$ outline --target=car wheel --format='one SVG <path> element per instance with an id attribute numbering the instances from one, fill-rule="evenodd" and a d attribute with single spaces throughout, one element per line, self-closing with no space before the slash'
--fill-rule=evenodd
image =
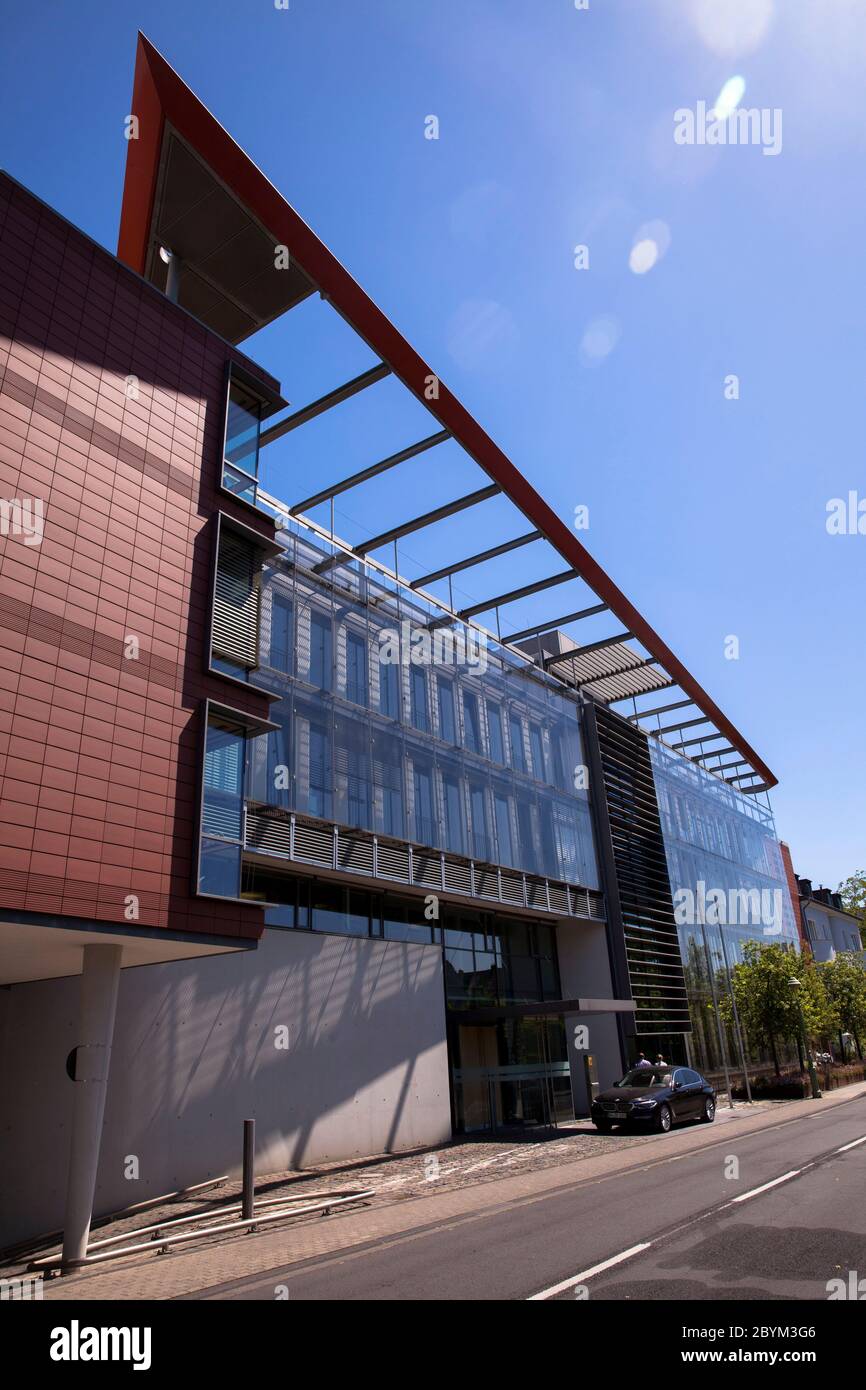
<path id="1" fill-rule="evenodd" d="M 704 1102 L 703 1111 L 700 1117 L 700 1121 L 704 1123 L 711 1123 L 714 1121 L 716 1108 L 715 1101 L 712 1097 L 706 1097 Z"/>
<path id="2" fill-rule="evenodd" d="M 612 1127 L 611 1122 L 607 1120 L 599 1120 L 594 1122 L 597 1130 L 601 1133 L 609 1133 Z"/>
<path id="3" fill-rule="evenodd" d="M 657 1131 L 665 1133 L 670 1131 L 672 1123 L 672 1115 L 670 1107 L 664 1102 L 659 1108 L 656 1116 L 655 1125 Z"/>

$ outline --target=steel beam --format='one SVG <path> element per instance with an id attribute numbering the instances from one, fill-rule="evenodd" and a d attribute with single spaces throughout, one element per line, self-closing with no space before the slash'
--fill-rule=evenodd
<path id="1" fill-rule="evenodd" d="M 542 532 L 535 530 L 433 572 L 427 574 L 412 582 L 409 587 L 414 590 L 445 577 L 452 575 L 542 538 Z"/>
<path id="2" fill-rule="evenodd" d="M 640 720 L 694 704 L 694 701 L 690 699 L 684 699 L 667 705 L 637 712 L 627 717 L 630 722 L 636 722 Z"/>
<path id="3" fill-rule="evenodd" d="M 698 737 L 676 743 L 670 745 L 673 749 L 678 749 L 697 745 L 710 740 L 724 737 L 723 733 L 717 732 L 713 733 L 707 733 Z M 711 750 L 711 752 L 716 752 L 721 750 Z"/>
<path id="4" fill-rule="evenodd" d="M 277 422 L 261 434 L 259 440 L 260 447 L 267 445 L 289 432 L 386 377 L 391 374 L 391 368 L 386 362 L 380 362 L 374 367 L 282 420 Z"/>
<path id="5" fill-rule="evenodd" d="M 464 619 L 531 595 L 567 581 L 578 576 L 576 570 L 568 570 L 535 582 L 459 611 L 458 617 Z"/>
<path id="6" fill-rule="evenodd" d="M 314 573 L 321 574 L 336 565 L 355 558 L 363 558 L 366 554 L 398 539 L 477 504 L 500 493 L 501 490 L 497 484 L 491 484 L 484 488 L 439 507 L 355 546 L 340 554 L 331 556 L 315 565 L 312 569 Z"/>
<path id="7" fill-rule="evenodd" d="M 313 507 L 342 493 L 445 441 L 451 437 L 447 430 L 443 430 L 365 469 L 360 471 L 320 492 L 293 505 L 289 510 L 289 514 L 294 516 L 307 511 Z"/>
<path id="8" fill-rule="evenodd" d="M 705 715 L 700 717 L 683 721 L 657 729 L 646 730 L 657 737 L 671 732 L 676 732 L 682 729 L 696 726 L 705 723 L 713 722 Z"/>
<path id="9" fill-rule="evenodd" d="M 596 605 L 561 617 L 555 620 L 549 620 L 542 624 L 524 629 L 502 638 L 503 642 L 513 643 L 532 636 L 542 636 L 549 632 L 554 632 L 559 630 L 565 625 L 608 610 L 608 604 L 601 603 Z M 572 656 L 574 652 L 568 652 L 566 656 Z M 564 655 L 561 659 L 567 659 Z"/>
<path id="10" fill-rule="evenodd" d="M 692 761 L 701 762 L 706 759 L 723 756 L 729 753 L 739 752 L 739 750 L 730 745 L 725 747 L 711 750 L 708 752 L 694 755 L 690 755 Z M 744 764 L 748 760 L 743 760 Z"/>

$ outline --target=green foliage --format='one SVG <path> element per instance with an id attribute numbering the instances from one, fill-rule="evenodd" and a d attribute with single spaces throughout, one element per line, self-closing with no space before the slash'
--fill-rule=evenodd
<path id="1" fill-rule="evenodd" d="M 834 1026 L 852 1034 L 858 1041 L 866 1036 L 866 971 L 850 953 L 841 953 L 832 961 L 818 967 L 828 998 L 831 1003 L 836 1021 Z"/>
<path id="2" fill-rule="evenodd" d="M 829 993 L 820 967 L 816 966 L 811 955 L 793 951 L 778 943 L 748 942 L 744 949 L 744 960 L 733 967 L 732 984 L 738 1010 L 748 1035 L 766 1046 L 772 1052 L 778 1073 L 777 1043 L 782 1040 L 799 1041 L 801 1009 L 807 1042 L 817 1042 L 829 1037 L 839 1025 L 838 998 Z M 720 1009 L 726 1022 L 730 1023 L 733 1013 L 731 997 L 726 992 L 720 999 Z M 800 981 L 799 987 L 791 985 L 793 978 Z"/>
<path id="3" fill-rule="evenodd" d="M 860 869 L 839 885 L 837 890 L 841 896 L 846 910 L 860 919 L 860 929 L 862 945 L 866 948 L 866 870 Z"/>

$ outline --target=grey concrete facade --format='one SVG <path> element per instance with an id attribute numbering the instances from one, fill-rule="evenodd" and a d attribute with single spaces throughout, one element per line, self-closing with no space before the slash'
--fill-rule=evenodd
<path id="1" fill-rule="evenodd" d="M 257 1168 L 260 1175 L 337 1159 L 405 1149 L 448 1140 L 451 1128 L 441 948 L 295 931 L 267 930 L 257 951 L 122 970 L 94 1210 L 98 1216 L 241 1167 L 243 1118 L 257 1121 Z M 0 1245 L 62 1226 L 74 1086 L 66 1076 L 65 1059 L 76 1043 L 80 979 L 73 977 L 11 986 L 0 991 L 3 1067 L 0 1094 Z"/>
<path id="2" fill-rule="evenodd" d="M 564 998 L 609 999 L 614 996 L 605 926 L 601 923 L 587 924 L 561 922 L 556 931 L 561 987 Z M 616 1015 L 611 1013 L 566 1014 L 565 1021 L 573 1100 L 576 1116 L 589 1115 L 589 1099 L 585 1076 L 584 1057 L 587 1051 L 595 1058 L 601 1088 L 609 1086 L 623 1074 Z M 586 1049 L 575 1046 L 575 1028 L 584 1025 L 588 1031 Z"/>

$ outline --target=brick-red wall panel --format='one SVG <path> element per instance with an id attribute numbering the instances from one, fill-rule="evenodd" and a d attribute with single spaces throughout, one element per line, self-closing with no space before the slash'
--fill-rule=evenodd
<path id="1" fill-rule="evenodd" d="M 0 498 L 42 498 L 45 518 L 42 544 L 26 546 L 22 537 L 0 535 L 0 907 L 125 924 L 123 898 L 132 893 L 140 899 L 139 925 L 255 938 L 263 924 L 259 909 L 193 898 L 190 881 L 198 790 L 201 703 L 207 696 L 264 715 L 267 703 L 204 672 L 210 582 L 212 518 L 234 505 L 218 491 L 226 360 L 240 355 L 6 177 L 0 175 Z M 124 657 L 124 638 L 133 633 L 140 641 L 140 660 Z M 126 397 L 126 377 L 139 378 L 139 399 Z"/>

